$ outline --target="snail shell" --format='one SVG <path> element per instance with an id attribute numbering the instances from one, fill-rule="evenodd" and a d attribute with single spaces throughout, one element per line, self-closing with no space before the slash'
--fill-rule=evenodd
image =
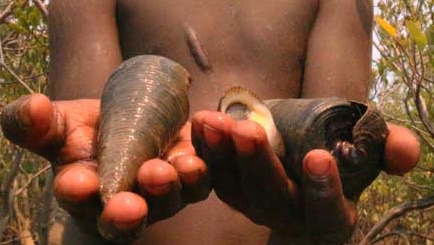
<path id="1" fill-rule="evenodd" d="M 218 111 L 223 111 L 235 120 L 250 120 L 258 122 L 263 127 L 266 132 L 267 138 L 270 145 L 273 150 L 279 157 L 283 157 L 285 154 L 285 150 L 283 140 L 274 123 L 273 116 L 270 111 L 260 99 L 258 96 L 251 91 L 240 87 L 233 87 L 225 92 L 224 96 L 219 100 Z"/>
<path id="2" fill-rule="evenodd" d="M 364 189 L 377 177 L 381 170 L 381 165 L 383 161 L 384 149 L 388 131 L 386 123 L 377 109 L 362 103 L 336 98 L 304 99 L 285 99 L 269 100 L 262 103 L 254 96 L 250 96 L 251 92 L 247 92 L 242 88 L 237 87 L 228 90 L 221 99 L 219 110 L 229 114 L 235 119 L 248 119 L 256 121 L 263 126 L 263 123 L 250 116 L 256 113 L 256 107 L 262 110 L 269 110 L 272 115 L 273 121 L 266 124 L 274 123 L 281 136 L 285 150 L 284 156 L 279 151 L 277 154 L 285 165 L 285 169 L 289 177 L 293 179 L 297 184 L 302 185 L 302 164 L 304 157 L 311 149 L 325 149 L 331 152 L 337 162 L 344 193 L 347 198 L 357 198 Z M 241 118 L 233 117 L 240 111 L 248 116 Z M 237 92 L 243 99 L 234 99 Z M 269 139 L 273 148 L 273 139 Z"/>
<path id="3" fill-rule="evenodd" d="M 101 114 L 99 127 L 97 156 L 99 162 L 98 171 L 100 178 L 100 192 L 101 200 L 105 204 L 115 193 L 132 190 L 136 183 L 137 170 L 144 161 L 160 156 L 187 120 L 189 115 L 189 105 L 187 92 L 190 82 L 189 74 L 182 66 L 167 58 L 150 55 L 146 56 L 138 56 L 125 61 L 111 76 L 104 87 L 101 103 Z"/>

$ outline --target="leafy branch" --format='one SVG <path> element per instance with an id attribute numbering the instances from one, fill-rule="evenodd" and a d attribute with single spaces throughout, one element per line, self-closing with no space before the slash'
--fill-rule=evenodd
<path id="1" fill-rule="evenodd" d="M 391 221 L 405 215 L 409 212 L 416 210 L 422 210 L 434 206 L 434 196 L 429 196 L 424 198 L 417 200 L 404 203 L 400 205 L 396 206 L 389 210 L 385 216 L 375 225 L 372 228 L 364 238 L 358 245 L 365 245 L 370 243 Z"/>

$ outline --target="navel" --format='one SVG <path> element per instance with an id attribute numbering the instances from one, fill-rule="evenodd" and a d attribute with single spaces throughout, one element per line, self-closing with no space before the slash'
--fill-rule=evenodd
<path id="1" fill-rule="evenodd" d="M 207 50 L 204 47 L 201 43 L 196 32 L 190 25 L 186 24 L 184 24 L 184 29 L 185 37 L 189 50 L 195 61 L 195 62 L 202 71 L 207 73 L 211 73 L 213 70 L 212 64 L 211 64 Z"/>

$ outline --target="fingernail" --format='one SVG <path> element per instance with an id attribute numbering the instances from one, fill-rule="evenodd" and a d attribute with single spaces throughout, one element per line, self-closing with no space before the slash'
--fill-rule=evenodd
<path id="1" fill-rule="evenodd" d="M 235 142 L 236 148 L 238 153 L 244 155 L 251 155 L 255 153 L 256 151 L 256 144 L 254 139 L 253 138 L 237 135 L 238 136 L 233 136 L 234 144 Z"/>
<path id="2" fill-rule="evenodd" d="M 143 189 L 145 189 L 145 193 L 149 195 L 156 196 L 164 195 L 168 193 L 169 193 L 172 188 L 173 185 L 169 183 L 167 184 L 156 185 L 148 186 L 147 186 Z"/>
<path id="3" fill-rule="evenodd" d="M 199 168 L 198 170 L 186 173 L 180 173 L 180 177 L 183 184 L 196 184 L 198 181 L 203 175 L 202 171 Z"/>
<path id="4" fill-rule="evenodd" d="M 55 176 L 54 187 L 55 193 L 57 197 L 69 202 L 82 202 L 90 199 L 97 195 L 98 190 L 99 186 L 99 180 L 97 175 L 95 171 L 81 166 L 77 166 L 73 167 L 67 168 L 58 173 L 56 177 Z"/>
<path id="5" fill-rule="evenodd" d="M 322 178 L 327 176 L 330 172 L 330 167 L 331 163 L 330 160 L 326 159 L 309 159 L 306 164 L 306 167 L 309 174 L 313 177 L 318 178 Z"/>
<path id="6" fill-rule="evenodd" d="M 212 127 L 208 125 L 204 125 L 203 130 L 207 145 L 212 148 L 213 147 L 218 146 L 221 142 L 223 138 L 221 131 L 219 131 Z"/>
<path id="7" fill-rule="evenodd" d="M 145 224 L 148 211 L 147 203 L 139 196 L 133 193 L 125 192 L 115 194 L 107 203 L 98 221 L 98 228 L 102 236 L 108 239 L 116 241 L 126 241 L 137 238 L 137 234 L 140 233 L 142 226 Z"/>
<path id="8" fill-rule="evenodd" d="M 182 184 L 193 185 L 199 182 L 206 174 L 206 165 L 204 161 L 196 156 L 192 155 L 185 155 L 176 159 L 176 160 L 173 164 L 173 165 L 177 171 Z"/>

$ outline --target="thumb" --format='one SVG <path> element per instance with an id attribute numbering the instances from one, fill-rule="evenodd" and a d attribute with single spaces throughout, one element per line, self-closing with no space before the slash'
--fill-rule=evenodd
<path id="1" fill-rule="evenodd" d="M 38 153 L 50 143 L 56 138 L 61 138 L 57 132 L 59 132 L 59 128 L 62 124 L 57 123 L 57 117 L 53 105 L 49 99 L 49 98 L 42 94 L 33 94 L 19 99 L 5 106 L 1 116 L 1 127 L 5 137 L 12 142 L 33 152 Z"/>

